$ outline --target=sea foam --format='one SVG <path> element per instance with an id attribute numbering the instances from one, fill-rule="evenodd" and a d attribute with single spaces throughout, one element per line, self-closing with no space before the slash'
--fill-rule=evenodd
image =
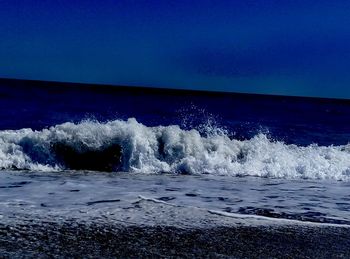
<path id="1" fill-rule="evenodd" d="M 126 121 L 116 120 L 103 123 L 92 121 L 86 121 L 76 124 L 69 122 L 38 131 L 28 129 L 0 131 L 0 169 L 13 170 L 57 171 L 69 169 L 90 169 L 88 164 L 96 163 L 92 170 L 97 170 L 107 168 L 113 171 L 133 172 L 146 174 L 163 173 L 202 174 L 238 176 L 250 176 L 295 179 L 326 179 L 346 181 L 350 180 L 350 144 L 341 146 L 319 146 L 315 144 L 304 147 L 272 140 L 262 133 L 248 140 L 242 140 L 230 139 L 224 131 L 220 131 L 208 129 L 209 134 L 204 134 L 195 129 L 185 131 L 176 125 L 166 126 L 148 127 L 138 122 L 133 117 Z M 112 147 L 118 147 L 118 157 L 111 155 L 109 160 L 100 158 L 108 155 L 106 152 L 114 152 Z M 79 160 L 79 167 L 72 167 L 72 155 L 74 160 Z M 57 151 L 57 145 L 64 147 Z M 84 160 L 87 166 L 84 168 Z"/>

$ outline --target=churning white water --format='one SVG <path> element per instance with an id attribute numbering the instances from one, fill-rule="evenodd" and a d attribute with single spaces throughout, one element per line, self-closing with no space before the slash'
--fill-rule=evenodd
<path id="1" fill-rule="evenodd" d="M 236 176 L 250 176 L 295 179 L 326 179 L 346 181 L 350 180 L 350 144 L 341 146 L 325 146 L 311 145 L 304 147 L 272 140 L 262 133 L 248 140 L 242 140 L 230 139 L 224 130 L 208 128 L 206 134 L 202 134 L 195 129 L 185 131 L 176 125 L 166 126 L 149 127 L 137 122 L 133 117 L 126 121 L 116 120 L 103 123 L 92 121 L 86 121 L 76 124 L 68 122 L 38 131 L 28 129 L 0 131 L 0 169 L 52 171 L 71 169 L 66 156 L 74 155 L 84 163 L 84 154 L 89 153 L 88 159 L 98 156 L 108 156 L 105 150 L 111 147 L 118 147 L 121 151 L 117 158 L 111 156 L 108 163 L 115 163 L 115 171 L 135 172 L 146 174 L 165 173 L 202 174 Z M 58 152 L 54 147 L 58 144 L 65 147 Z M 102 159 L 95 163 L 107 163 Z M 107 152 L 113 152 L 112 148 Z"/>

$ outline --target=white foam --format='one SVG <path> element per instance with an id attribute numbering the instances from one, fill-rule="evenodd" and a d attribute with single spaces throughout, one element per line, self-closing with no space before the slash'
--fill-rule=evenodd
<path id="1" fill-rule="evenodd" d="M 204 137 L 195 129 L 187 131 L 176 125 L 170 126 L 147 127 L 132 118 L 126 121 L 118 120 L 102 123 L 91 121 L 85 121 L 78 124 L 66 123 L 38 131 L 28 129 L 0 131 L 0 168 L 5 169 L 52 170 L 61 170 L 65 167 L 57 162 L 51 148 L 53 143 L 68 143 L 78 150 L 83 146 L 97 150 L 112 144 L 117 144 L 121 146 L 123 151 L 123 159 L 122 170 L 131 172 L 148 173 L 157 173 L 161 172 L 178 173 L 244 176 L 272 177 L 294 179 L 327 179 L 348 181 L 350 177 L 350 145 L 338 146 L 322 146 L 312 145 L 305 147 L 269 140 L 266 135 L 260 134 L 249 140 L 241 141 L 230 138 L 224 132 L 208 130 L 208 132 L 215 132 Z"/>
<path id="2" fill-rule="evenodd" d="M 295 219 L 279 218 L 275 218 L 259 215 L 244 214 L 228 212 L 217 210 L 207 209 L 194 206 L 184 206 L 178 205 L 153 198 L 146 197 L 141 195 L 139 195 L 140 200 L 146 201 L 150 201 L 156 203 L 162 204 L 173 207 L 178 207 L 197 210 L 198 211 L 204 211 L 215 215 L 232 218 L 237 219 L 250 220 L 250 224 L 253 220 L 260 221 L 270 222 L 278 223 L 278 222 L 286 224 L 292 224 L 309 225 L 320 226 L 339 227 L 343 227 L 350 228 L 350 225 L 344 224 L 317 222 L 307 221 L 303 221 Z"/>

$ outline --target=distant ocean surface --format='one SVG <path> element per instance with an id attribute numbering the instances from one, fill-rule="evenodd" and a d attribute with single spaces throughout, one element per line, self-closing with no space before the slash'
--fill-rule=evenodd
<path id="1" fill-rule="evenodd" d="M 180 206 L 198 207 L 226 212 L 261 215 L 267 217 L 342 224 L 350 224 L 350 101 L 343 100 L 203 92 L 143 88 L 98 86 L 13 80 L 0 80 L 0 194 L 1 215 L 7 216 L 21 212 L 45 214 L 63 210 L 75 215 L 76 211 L 87 206 L 103 206 L 104 211 L 118 204 L 127 204 L 141 195 Z"/>

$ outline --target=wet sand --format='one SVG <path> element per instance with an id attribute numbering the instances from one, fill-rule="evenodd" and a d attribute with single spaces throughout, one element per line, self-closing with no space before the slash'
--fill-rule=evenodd
<path id="1" fill-rule="evenodd" d="M 273 219 L 232 214 L 222 215 L 201 209 L 170 206 L 166 204 L 143 199 L 136 203 L 135 207 L 124 210 L 117 210 L 113 214 L 95 214 L 84 218 L 68 217 L 63 214 L 47 215 L 43 217 L 25 214 L 7 215 L 3 217 L 0 226 L 0 255 L 5 258 L 157 258 L 350 258 L 350 228 L 347 226 Z"/>
<path id="2" fill-rule="evenodd" d="M 184 229 L 166 226 L 147 227 L 143 226 L 130 226 L 95 224 L 78 224 L 73 222 L 61 224 L 48 223 L 19 225 L 12 227 L 0 225 L 0 250 L 2 257 L 17 258 L 31 257 L 33 258 L 44 257 L 87 258 L 110 258 L 117 257 L 121 258 L 160 257 L 182 258 L 215 257 L 224 258 L 228 257 L 241 258 L 350 258 L 350 232 L 347 228 L 327 227 L 232 227 L 219 227 Z"/>

